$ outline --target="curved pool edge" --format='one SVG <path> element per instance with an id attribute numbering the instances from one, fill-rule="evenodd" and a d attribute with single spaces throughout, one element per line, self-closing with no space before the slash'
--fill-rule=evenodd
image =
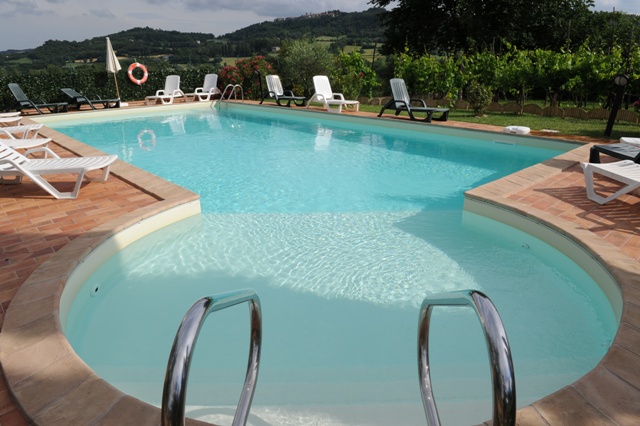
<path id="1" fill-rule="evenodd" d="M 590 145 L 586 145 L 554 158 L 474 189 L 465 192 L 465 210 L 496 220 L 531 234 L 551 245 L 569 257 L 594 278 L 608 299 L 619 323 L 618 329 L 609 349 L 597 366 L 575 382 L 519 410 L 517 414 L 517 424 L 523 425 L 614 424 L 637 424 L 640 419 L 640 376 L 636 372 L 640 370 L 639 342 L 640 336 L 640 290 L 636 287 L 640 281 L 640 263 L 619 248 L 577 223 L 566 220 L 556 215 L 532 208 L 530 202 L 523 202 L 530 193 L 523 192 L 523 188 L 532 187 L 552 180 L 561 181 L 565 173 L 576 173 L 580 168 L 580 162 L 587 158 Z"/>
<path id="2" fill-rule="evenodd" d="M 101 223 L 70 241 L 33 271 L 16 292 L 5 314 L 0 335 L 0 364 L 11 395 L 28 422 L 35 425 L 67 424 L 86 424 L 119 425 L 125 424 L 160 425 L 160 410 L 121 392 L 99 377 L 74 351 L 65 337 L 60 316 L 61 303 L 68 303 L 74 292 L 74 274 L 76 282 L 116 251 L 155 230 L 201 213 L 199 195 L 126 163 L 118 161 L 113 164 L 108 182 L 120 180 L 142 196 L 155 200 L 149 205 L 129 211 L 114 219 Z M 48 128 L 43 128 L 42 134 L 53 139 L 63 150 L 78 155 L 98 155 L 102 152 Z M 187 424 L 200 425 L 207 424 L 190 420 Z M 77 203 L 83 203 L 83 189 Z"/>
<path id="3" fill-rule="evenodd" d="M 61 296 L 70 275 L 95 249 L 126 228 L 142 223 L 159 213 L 180 204 L 178 199 L 166 202 L 162 200 L 152 206 L 134 211 L 123 218 L 107 222 L 68 244 L 34 271 L 17 292 L 6 314 L 0 339 L 0 359 L 10 390 L 23 412 L 33 424 L 87 424 L 116 425 L 125 424 L 160 425 L 159 409 L 122 393 L 97 376 L 74 352 L 63 334 L 59 316 Z M 518 411 L 518 424 L 539 425 L 598 422 L 607 423 L 630 424 L 640 419 L 640 407 L 636 393 L 614 404 L 609 401 L 619 395 L 615 393 L 609 398 L 601 394 L 612 388 L 621 389 L 639 382 L 640 360 L 638 348 L 640 321 L 640 291 L 635 288 L 640 276 L 640 265 L 619 249 L 596 235 L 553 216 L 529 211 L 527 205 L 508 198 L 522 183 L 529 184 L 532 180 L 521 176 L 533 170 L 540 179 L 578 165 L 579 159 L 585 158 L 585 148 L 578 148 L 570 153 L 468 192 L 467 199 L 497 207 L 517 216 L 529 217 L 564 234 L 593 254 L 606 268 L 619 284 L 624 302 L 620 314 L 620 327 L 611 348 L 598 366 L 578 381 Z M 163 184 L 150 181 L 151 186 Z"/>

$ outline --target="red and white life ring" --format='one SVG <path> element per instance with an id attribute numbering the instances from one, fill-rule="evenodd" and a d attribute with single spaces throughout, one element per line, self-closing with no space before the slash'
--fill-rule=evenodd
<path id="1" fill-rule="evenodd" d="M 140 131 L 138 135 L 138 139 L 139 147 L 144 150 L 149 151 L 153 150 L 156 145 L 156 138 L 155 134 L 153 130 L 144 129 Z M 150 139 L 147 141 L 143 140 L 143 136 L 146 134 L 150 134 Z"/>
<path id="2" fill-rule="evenodd" d="M 128 74 L 129 79 L 134 83 L 138 85 L 141 85 L 147 81 L 148 77 L 148 71 L 146 67 L 144 65 L 137 62 L 133 62 L 129 67 L 127 72 Z M 142 69 L 143 75 L 141 79 L 137 79 L 133 74 L 133 71 L 138 68 Z"/>

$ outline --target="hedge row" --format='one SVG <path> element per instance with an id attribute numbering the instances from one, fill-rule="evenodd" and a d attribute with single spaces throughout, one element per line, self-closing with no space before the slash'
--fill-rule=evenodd
<path id="1" fill-rule="evenodd" d="M 6 111 L 14 107 L 15 99 L 8 88 L 8 83 L 17 83 L 26 95 L 34 101 L 59 102 L 69 101 L 69 98 L 59 89 L 69 87 L 89 97 L 113 98 L 117 97 L 116 84 L 112 74 L 107 73 L 105 69 L 97 66 L 83 66 L 71 70 L 55 67 L 23 75 L 0 75 L 0 109 Z M 127 70 L 124 66 L 122 70 L 115 74 L 120 98 L 124 101 L 129 101 L 142 99 L 146 96 L 155 94 L 157 90 L 164 88 L 166 76 L 174 74 L 181 75 L 181 88 L 186 92 L 192 91 L 197 87 L 201 87 L 203 83 L 205 74 L 216 71 L 209 67 L 191 68 L 178 68 L 166 66 L 148 67 L 148 80 L 142 85 L 135 84 L 129 80 Z M 140 74 L 140 69 L 135 72 Z"/>

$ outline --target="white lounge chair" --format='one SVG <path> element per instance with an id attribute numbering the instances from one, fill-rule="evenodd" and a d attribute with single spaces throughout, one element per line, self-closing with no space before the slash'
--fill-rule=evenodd
<path id="1" fill-rule="evenodd" d="M 314 76 L 313 81 L 315 90 L 315 94 L 310 99 L 307 105 L 307 109 L 312 102 L 319 102 L 324 104 L 324 106 L 328 112 L 333 112 L 342 113 L 342 106 L 353 106 L 355 111 L 359 111 L 359 102 L 355 100 L 345 100 L 342 93 L 333 93 L 327 76 Z M 337 109 L 330 108 L 332 105 L 337 107 Z"/>
<path id="2" fill-rule="evenodd" d="M 275 99 L 278 106 L 285 106 L 289 107 L 292 101 L 298 106 L 305 106 L 306 98 L 299 96 L 295 96 L 291 90 L 285 91 L 278 75 L 267 75 L 265 78 L 267 84 L 268 90 L 261 98 L 260 105 L 268 97 Z M 286 101 L 286 105 L 282 105 L 282 101 Z"/>
<path id="3" fill-rule="evenodd" d="M 214 73 L 206 75 L 202 87 L 196 88 L 194 92 L 185 94 L 185 97 L 189 100 L 195 100 L 196 98 L 200 101 L 207 101 L 211 100 L 212 96 L 221 94 L 221 92 L 217 86 L 218 75 Z"/>
<path id="4" fill-rule="evenodd" d="M 395 115 L 398 116 L 401 112 L 406 111 L 408 114 L 411 120 L 417 120 L 413 114 L 415 112 L 419 112 L 426 113 L 426 117 L 422 120 L 429 123 L 433 120 L 440 121 L 446 121 L 448 118 L 449 108 L 436 108 L 428 107 L 423 99 L 411 99 L 408 93 L 404 80 L 399 78 L 390 79 L 390 85 L 392 90 L 393 98 L 387 104 L 383 106 L 377 117 L 381 117 L 383 113 L 386 109 L 391 109 L 395 111 Z M 443 114 L 437 118 L 432 117 L 434 112 L 439 112 Z M 412 106 L 412 102 L 416 102 L 420 103 L 420 106 Z"/>
<path id="5" fill-rule="evenodd" d="M 6 145 L 14 149 L 28 149 L 40 146 L 48 146 L 48 144 L 51 140 L 51 138 L 38 137 L 38 132 L 43 126 L 43 124 L 29 124 L 27 125 L 0 127 L 0 140 Z M 45 150 L 45 158 L 48 154 Z"/>
<path id="6" fill-rule="evenodd" d="M 17 115 L 19 116 L 0 116 L 0 128 L 6 126 L 14 126 L 19 125 L 21 120 L 21 116 Z"/>
<path id="7" fill-rule="evenodd" d="M 0 139 L 3 144 L 15 150 L 20 149 L 29 149 L 42 146 L 43 147 L 47 147 L 49 142 L 51 142 L 51 138 L 39 138 L 17 139 Z M 45 159 L 49 153 L 45 150 L 44 153 Z"/>
<path id="8" fill-rule="evenodd" d="M 78 195 L 82 181 L 88 171 L 102 169 L 102 176 L 96 180 L 105 181 L 108 177 L 111 164 L 117 159 L 117 155 L 94 156 L 61 158 L 48 148 L 41 147 L 26 151 L 24 155 L 7 146 L 0 139 L 0 184 L 20 184 L 24 175 L 57 199 L 75 199 Z M 60 192 L 42 177 L 43 175 L 62 174 L 78 174 L 73 192 Z M 37 151 L 45 151 L 53 157 L 44 159 L 31 159 L 26 156 Z M 5 176 L 10 176 L 14 179 L 6 179 Z"/>
<path id="9" fill-rule="evenodd" d="M 600 204 L 604 204 L 632 191 L 640 186 L 640 165 L 630 160 L 624 160 L 618 162 L 599 164 L 601 163 L 590 163 L 582 162 L 581 164 L 584 172 L 586 188 L 588 198 Z M 599 174 L 625 185 L 607 197 L 596 194 L 594 182 L 594 174 Z"/>
<path id="10" fill-rule="evenodd" d="M 0 137 L 4 138 L 25 139 L 33 138 L 37 138 L 40 130 L 43 126 L 43 124 L 27 124 L 23 125 L 9 126 L 4 127 L 0 127 Z"/>
<path id="11" fill-rule="evenodd" d="M 172 104 L 175 98 L 180 97 L 186 97 L 182 90 L 180 90 L 180 75 L 170 75 L 166 77 L 164 89 L 157 90 L 155 96 L 148 96 L 144 99 L 147 105 L 151 105 L 156 104 L 158 100 L 163 104 Z"/>

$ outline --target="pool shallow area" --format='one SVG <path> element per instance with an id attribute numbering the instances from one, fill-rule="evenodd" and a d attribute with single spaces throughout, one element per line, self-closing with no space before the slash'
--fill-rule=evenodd
<path id="1" fill-rule="evenodd" d="M 147 385 L 162 380 L 168 349 L 182 314 L 197 297 L 240 286 L 256 287 L 263 300 L 265 316 L 265 347 L 254 411 L 271 424 L 360 424 L 363 412 L 376 413 L 372 406 L 392 408 L 388 412 L 423 420 L 417 384 L 416 347 L 417 307 L 427 293 L 462 288 L 477 288 L 492 296 L 506 324 L 514 353 L 520 406 L 573 381 L 595 366 L 610 344 L 617 322 L 596 284 L 570 261 L 529 236 L 462 212 L 463 191 L 553 155 L 511 144 L 454 140 L 441 135 L 436 142 L 392 131 L 377 137 L 338 125 L 335 129 L 323 123 L 306 131 L 298 129 L 294 152 L 281 146 L 283 130 L 293 127 L 289 121 L 276 127 L 272 158 L 260 150 L 260 144 L 235 141 L 228 132 L 215 155 L 203 155 L 204 138 L 171 144 L 179 131 L 156 129 L 154 150 L 138 141 L 139 130 L 126 131 L 114 148 L 133 159 L 148 156 L 150 168 L 159 162 L 176 169 L 177 178 L 193 178 L 195 169 L 209 170 L 195 181 L 216 182 L 202 191 L 230 190 L 211 202 L 203 195 L 203 218 L 186 221 L 136 243 L 112 259 L 89 280 L 67 320 L 67 333 L 75 349 L 98 373 L 133 394 L 157 403 L 161 386 Z M 479 422 L 490 417 L 486 355 L 477 321 L 470 313 L 445 308 L 435 317 L 436 340 L 433 365 L 437 399 L 442 395 L 443 419 L 460 413 L 459 399 L 478 412 L 465 420 Z M 225 407 L 234 404 L 239 392 L 236 374 L 243 376 L 247 328 L 245 311 L 212 322 L 210 334 L 199 342 L 200 368 L 190 382 L 190 403 L 200 414 L 212 400 Z M 164 143 L 168 152 L 186 151 L 210 167 L 176 168 L 175 161 L 159 161 Z M 250 185 L 236 174 L 240 170 L 257 173 L 266 168 L 281 180 L 266 187 L 285 190 L 272 194 L 252 187 L 271 178 L 265 171 Z M 266 131 L 248 132 L 240 115 L 216 116 L 221 126 L 255 138 Z M 301 189 L 289 184 L 301 172 L 307 176 Z M 242 153 L 239 166 L 231 164 L 233 151 Z M 346 166 L 338 167 L 336 160 L 352 156 Z M 196 119 L 210 124 L 211 117 L 199 115 Z M 185 130 L 190 126 L 189 114 L 182 120 Z M 151 335 L 150 342 L 140 342 L 140 335 Z M 220 341 L 230 350 L 220 354 Z M 222 169 L 220 175 L 212 175 L 211 168 Z M 205 348 L 207 340 L 219 344 Z M 134 372 L 141 380 L 129 381 Z"/>

